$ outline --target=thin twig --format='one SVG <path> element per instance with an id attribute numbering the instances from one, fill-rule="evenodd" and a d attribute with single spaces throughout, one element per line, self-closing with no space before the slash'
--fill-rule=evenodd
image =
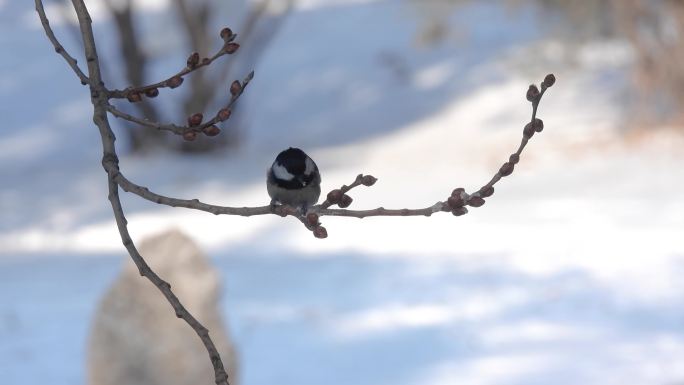
<path id="1" fill-rule="evenodd" d="M 471 194 L 467 194 L 463 188 L 455 189 L 450 198 L 458 198 L 454 204 L 451 200 L 437 202 L 424 208 L 413 208 L 389 209 L 382 207 L 364 210 L 330 209 L 333 204 L 340 204 L 339 201 L 334 203 L 329 199 L 333 192 L 338 191 L 338 198 L 357 186 L 363 185 L 370 186 L 374 184 L 377 179 L 370 175 L 359 174 L 351 185 L 343 185 L 340 189 L 331 191 L 325 201 L 320 204 L 310 207 L 308 213 L 313 213 L 317 215 L 316 220 L 322 216 L 330 216 L 362 218 L 382 216 L 428 216 L 440 212 L 451 212 L 455 215 L 462 215 L 468 212 L 465 206 L 476 207 L 482 206 L 487 198 L 493 194 L 495 184 L 499 182 L 502 178 L 511 174 L 515 165 L 519 162 L 520 156 L 536 130 L 531 130 L 541 123 L 540 132 L 544 125 L 536 116 L 538 107 L 542 97 L 550 85 L 546 86 L 546 79 L 555 78 L 549 74 L 542 84 L 542 90 L 532 101 L 532 114 L 530 122 L 523 131 L 523 136 L 517 150 L 509 156 L 509 160 L 496 172 L 489 182 Z M 123 174 L 119 173 L 113 179 L 124 191 L 133 193 L 149 201 L 173 207 L 181 207 L 203 211 L 217 215 L 237 215 L 246 217 L 272 214 L 280 216 L 294 215 L 311 230 L 316 227 L 307 222 L 304 215 L 296 210 L 285 206 L 276 206 L 275 210 L 272 206 L 240 207 L 222 206 L 205 203 L 197 199 L 179 199 L 159 194 L 128 180 Z"/>
<path id="2" fill-rule="evenodd" d="M 142 94 L 150 90 L 169 87 L 174 88 L 179 86 L 174 84 L 174 79 L 182 78 L 184 76 L 201 68 L 209 65 L 219 58 L 230 53 L 227 48 L 228 44 L 234 40 L 237 36 L 236 34 L 232 34 L 231 36 L 226 38 L 226 43 L 213 55 L 211 57 L 202 59 L 196 64 L 192 66 L 187 66 L 175 74 L 162 81 L 156 83 L 140 86 L 130 86 L 123 90 L 108 90 L 107 93 L 110 98 L 119 99 L 127 98 L 134 93 L 140 93 Z"/>
<path id="3" fill-rule="evenodd" d="M 400 217 L 419 216 L 423 216 L 428 217 L 435 213 L 443 211 L 444 203 L 442 202 L 438 202 L 429 207 L 418 209 L 387 209 L 383 207 L 379 207 L 374 209 L 362 210 L 334 209 L 325 209 L 321 208 L 314 211 L 321 216 L 327 216 L 352 217 L 361 219 L 369 217 L 386 216 Z"/>
<path id="4" fill-rule="evenodd" d="M 539 94 L 537 98 L 532 101 L 532 111 L 531 118 L 529 124 L 534 124 L 537 119 L 536 117 L 539 104 L 543 96 L 550 86 L 542 86 L 541 92 Z M 490 181 L 474 193 L 472 195 L 480 196 L 487 190 L 493 188 L 496 183 L 504 176 L 500 169 L 492 178 Z M 514 165 L 519 161 L 520 156 L 524 150 L 530 139 L 523 134 L 520 144 L 518 148 L 509 158 L 509 162 L 513 159 L 515 159 Z"/>
<path id="5" fill-rule="evenodd" d="M 349 185 L 344 185 L 338 189 L 341 195 L 345 194 L 352 189 L 363 184 L 364 184 L 364 175 L 359 173 L 353 183 Z M 326 200 L 319 205 L 320 208 L 325 209 L 335 204 L 337 202 L 332 202 L 330 195 L 334 193 L 334 190 L 326 196 Z M 372 181 L 371 186 L 377 179 L 369 175 L 365 178 L 371 178 Z"/>
<path id="6" fill-rule="evenodd" d="M 229 385 L 227 374 L 220 356 L 206 328 L 189 313 L 172 291 L 170 285 L 154 273 L 137 250 L 130 236 L 118 192 L 118 186 L 114 179 L 119 174 L 118 159 L 114 143 L 115 137 L 107 117 L 108 93 L 102 82 L 101 71 L 92 29 L 92 21 L 83 0 L 71 0 L 77 15 L 84 44 L 85 55 L 88 63 L 88 71 L 90 79 L 91 101 L 93 105 L 93 120 L 100 132 L 103 148 L 102 164 L 108 176 L 109 198 L 122 241 L 142 276 L 147 278 L 162 292 L 174 309 L 177 316 L 185 321 L 197 334 L 205 346 L 214 369 L 216 385 Z M 42 8 L 41 0 L 35 0 L 37 10 Z"/>
<path id="7" fill-rule="evenodd" d="M 542 84 L 541 93 L 535 86 L 531 86 L 527 96 L 533 107 L 531 120 L 523 131 L 523 137 L 518 148 L 501 167 L 488 183 L 472 194 L 467 194 L 463 188 L 456 188 L 445 202 L 439 201 L 425 208 L 411 209 L 387 209 L 383 207 L 366 210 L 329 209 L 332 204 L 347 207 L 352 199 L 344 194 L 360 185 L 372 186 L 377 179 L 369 175 L 358 175 L 353 183 L 331 192 L 336 199 L 330 200 L 331 194 L 321 205 L 313 205 L 306 214 L 287 206 L 230 207 L 207 204 L 195 199 L 188 200 L 169 197 L 151 191 L 147 188 L 129 181 L 120 171 L 115 146 L 115 137 L 109 123 L 107 113 L 147 126 L 176 132 L 189 129 L 199 131 L 219 121 L 219 114 L 205 123 L 191 127 L 164 125 L 140 119 L 117 110 L 108 102 L 112 98 L 126 97 L 133 92 L 143 92 L 165 86 L 173 77 L 159 83 L 142 87 L 130 87 L 122 91 L 109 91 L 104 87 L 92 29 L 92 22 L 83 0 L 71 0 L 77 13 L 87 61 L 89 78 L 80 75 L 74 59 L 62 50 L 61 54 L 83 81 L 89 84 L 94 112 L 93 119 L 100 132 L 103 148 L 102 164 L 108 176 L 109 198 L 122 241 L 142 276 L 146 277 L 162 292 L 174 309 L 177 316 L 185 320 L 200 337 L 208 353 L 214 369 L 216 384 L 229 385 L 226 371 L 207 329 L 198 322 L 184 307 L 171 290 L 170 285 L 154 273 L 137 250 L 130 236 L 119 195 L 119 188 L 137 195 L 149 201 L 174 207 L 184 207 L 216 214 L 248 216 L 263 215 L 296 216 L 317 238 L 325 238 L 327 233 L 318 220 L 322 215 L 362 218 L 377 216 L 430 216 L 436 212 L 451 211 L 455 216 L 467 213 L 465 206 L 480 207 L 485 203 L 484 199 L 492 195 L 494 185 L 504 177 L 511 174 L 530 138 L 543 129 L 543 122 L 535 116 L 542 96 L 555 81 L 554 75 L 548 75 Z M 49 38 L 57 48 L 61 46 L 50 29 L 44 13 L 41 0 L 35 0 L 37 9 Z M 241 95 L 254 73 L 250 73 L 242 83 L 235 82 L 239 89 L 231 88 L 232 98 L 225 108 L 229 109 Z M 173 76 L 182 76 L 201 66 L 208 65 L 226 52 L 220 52 L 196 66 L 190 66 Z M 349 199 L 337 200 L 341 196 Z"/>
<path id="8" fill-rule="evenodd" d="M 202 211 L 216 215 L 232 215 L 248 217 L 263 215 L 275 215 L 280 216 L 295 215 L 298 210 L 291 210 L 283 206 L 277 206 L 274 210 L 270 205 L 250 207 L 237 207 L 214 205 L 203 202 L 198 199 L 180 199 L 162 195 L 154 192 L 127 179 L 120 171 L 114 176 L 114 180 L 124 191 L 135 194 L 148 201 L 172 207 L 180 207 Z M 323 216 L 327 215 L 362 218 L 376 216 L 428 216 L 441 210 L 443 202 L 438 202 L 430 207 L 419 209 L 386 209 L 382 207 L 368 210 L 330 209 L 321 205 L 312 206 L 309 211 Z"/>
<path id="9" fill-rule="evenodd" d="M 35 6 L 45 32 L 48 38 L 54 47 L 55 51 L 61 55 L 79 78 L 82 85 L 86 85 L 90 82 L 88 78 L 79 67 L 76 59 L 69 54 L 58 40 L 55 35 L 49 24 L 49 21 L 46 15 L 42 1 L 35 0 Z"/>
<path id="10" fill-rule="evenodd" d="M 201 132 L 206 128 L 218 123 L 223 120 L 220 115 L 220 111 L 226 110 L 230 111 L 234 105 L 243 93 L 245 89 L 253 78 L 255 71 L 251 71 L 243 80 L 240 84 L 240 88 L 236 93 L 232 95 L 228 103 L 222 107 L 219 111 L 213 118 L 196 126 L 178 125 L 171 123 L 161 123 L 146 119 L 140 118 L 117 109 L 114 105 L 108 103 L 106 109 L 114 116 L 143 126 L 163 131 L 169 131 L 178 135 L 182 135 L 188 132 Z"/>
<path id="11" fill-rule="evenodd" d="M 181 126 L 170 123 L 165 124 L 161 124 L 155 121 L 148 119 L 144 118 L 140 118 L 136 116 L 129 114 L 118 109 L 111 104 L 107 104 L 107 111 L 116 117 L 135 123 L 142 126 L 152 128 L 163 131 L 169 131 L 179 135 L 181 135 L 186 132 L 189 128 L 186 126 Z"/>
<path id="12" fill-rule="evenodd" d="M 116 175 L 115 180 L 124 191 L 133 193 L 149 201 L 173 207 L 181 207 L 203 211 L 217 215 L 236 215 L 248 217 L 252 216 L 273 214 L 281 216 L 293 215 L 297 211 L 280 209 L 273 210 L 270 206 L 246 207 L 235 207 L 214 205 L 202 202 L 197 199 L 181 199 L 165 196 L 152 191 L 127 179 L 122 173 Z M 452 207 L 445 202 L 439 201 L 427 207 L 414 209 L 405 208 L 397 209 L 389 209 L 382 207 L 365 210 L 333 209 L 328 208 L 334 204 L 328 198 L 320 204 L 312 206 L 308 211 L 322 216 L 333 216 L 363 218 L 381 216 L 430 216 L 435 213 L 443 211 L 451 211 Z M 489 182 L 471 194 L 464 194 L 465 199 L 462 205 L 481 206 L 474 202 L 468 202 L 473 198 L 485 198 L 493 194 L 486 191 L 492 188 L 505 176 L 511 174 L 505 172 L 503 167 L 493 175 Z M 338 190 L 342 195 L 354 188 L 361 185 L 372 186 L 377 179 L 370 175 L 359 174 L 351 185 L 344 185 Z M 509 163 L 517 164 L 521 155 L 530 139 L 523 134 L 519 147 L 509 158 Z M 537 109 L 543 95 L 548 88 L 542 86 L 542 90 L 532 104 L 532 115 L 530 125 L 540 120 L 536 118 Z"/>

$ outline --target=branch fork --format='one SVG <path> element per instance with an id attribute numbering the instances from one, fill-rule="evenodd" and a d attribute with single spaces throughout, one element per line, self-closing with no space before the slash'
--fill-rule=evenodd
<path id="1" fill-rule="evenodd" d="M 365 210 L 348 210 L 353 200 L 348 193 L 358 186 L 372 187 L 378 179 L 373 176 L 358 174 L 352 183 L 330 191 L 323 202 L 313 206 L 305 213 L 288 206 L 229 207 L 209 204 L 196 199 L 181 199 L 162 195 L 127 179 L 120 169 L 115 146 L 115 139 L 107 114 L 136 123 L 144 127 L 169 131 L 181 136 L 186 140 L 194 140 L 199 133 L 215 137 L 220 131 L 215 125 L 230 118 L 232 106 L 236 103 L 253 77 L 253 71 L 241 81 L 235 81 L 229 86 L 230 100 L 212 118 L 206 121 L 201 113 L 192 114 L 188 119 L 188 125 L 164 124 L 144 119 L 122 112 L 109 102 L 113 99 L 125 99 L 131 102 L 138 102 L 144 97 L 152 98 L 158 96 L 160 88 L 178 88 L 183 82 L 183 77 L 203 67 L 210 65 L 220 57 L 235 53 L 240 46 L 234 42 L 236 35 L 226 27 L 219 33 L 225 44 L 213 56 L 201 59 L 198 53 L 193 53 L 188 57 L 185 68 L 164 80 L 149 85 L 128 87 L 122 90 L 109 90 L 104 86 L 92 28 L 92 21 L 83 0 L 71 0 L 78 17 L 88 70 L 88 77 L 80 68 L 77 62 L 61 45 L 51 29 L 41 0 L 34 0 L 37 12 L 47 36 L 57 53 L 61 55 L 82 83 L 90 88 L 93 107 L 93 120 L 99 130 L 103 147 L 102 165 L 107 174 L 109 199 L 122 242 L 141 274 L 153 283 L 167 299 L 177 316 L 185 321 L 196 333 L 204 345 L 214 369 L 216 385 L 229 385 L 229 380 L 221 358 L 206 328 L 188 312 L 173 292 L 169 284 L 153 272 L 137 249 L 128 231 L 127 223 L 119 195 L 119 189 L 135 194 L 148 201 L 173 207 L 181 207 L 208 212 L 217 215 L 232 215 L 249 216 L 262 215 L 295 216 L 316 238 L 325 238 L 329 235 L 319 219 L 324 216 L 339 216 L 359 218 L 382 216 L 429 216 L 442 212 L 451 212 L 455 217 L 469 213 L 468 208 L 482 207 L 494 193 L 494 186 L 503 178 L 512 174 L 526 145 L 535 134 L 543 131 L 545 124 L 536 116 L 540 101 L 545 93 L 555 82 L 554 74 L 547 75 L 539 87 L 532 85 L 527 89 L 526 98 L 532 105 L 531 121 L 523 129 L 520 144 L 485 185 L 469 194 L 464 187 L 455 188 L 444 201 L 438 201 L 423 208 L 388 209 L 383 207 Z"/>

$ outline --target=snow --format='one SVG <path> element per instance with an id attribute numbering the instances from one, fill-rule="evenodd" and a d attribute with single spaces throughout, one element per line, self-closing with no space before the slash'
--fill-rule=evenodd
<path id="1" fill-rule="evenodd" d="M 330 238 L 317 241 L 293 219 L 220 217 L 181 209 L 163 208 L 123 194 L 130 230 L 136 240 L 170 227 L 181 227 L 206 248 L 225 278 L 224 311 L 241 354 L 245 385 L 282 383 L 315 384 L 670 384 L 684 381 L 683 297 L 684 205 L 683 136 L 667 126 L 643 133 L 622 131 L 621 115 L 632 53 L 622 41 L 595 41 L 574 48 L 544 35 L 530 6 L 514 12 L 493 2 L 471 3 L 456 10 L 449 20 L 468 32 L 468 38 L 425 47 L 413 41 L 417 26 L 413 7 L 402 1 L 307 1 L 298 4 L 256 67 L 256 76 L 240 103 L 249 122 L 242 145 L 228 154 L 186 158 L 165 154 L 148 157 L 122 155 L 121 166 L 129 178 L 163 194 L 234 206 L 266 204 L 265 171 L 279 150 L 298 145 L 313 157 L 322 171 L 325 191 L 352 181 L 359 172 L 379 177 L 376 186 L 355 188 L 353 207 L 422 207 L 444 199 L 455 186 L 473 190 L 486 182 L 517 145 L 531 106 L 523 99 L 527 86 L 553 71 L 559 79 L 539 107 L 546 129 L 534 137 L 513 175 L 500 182 L 488 203 L 459 219 L 445 214 L 429 218 L 323 218 Z M 7 54 L 0 63 L 0 213 L 0 371 L 6 384 L 84 384 L 85 341 L 96 302 L 116 274 L 124 254 L 107 201 L 98 134 L 91 122 L 88 95 L 42 35 L 29 2 L 0 2 L 0 43 Z M 69 29 L 55 21 L 56 31 L 72 54 L 78 51 Z M 167 2 L 145 0 L 140 7 L 158 19 Z M 108 19 L 95 17 L 98 36 L 107 36 Z M 160 75 L 176 67 L 171 62 L 159 67 Z M 53 5 L 47 9 L 54 21 L 61 17 Z M 103 55 L 111 54 L 111 46 L 101 44 Z"/>

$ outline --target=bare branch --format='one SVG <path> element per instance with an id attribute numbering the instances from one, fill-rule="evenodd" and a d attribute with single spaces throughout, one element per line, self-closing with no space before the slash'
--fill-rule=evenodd
<path id="1" fill-rule="evenodd" d="M 554 74 L 548 74 L 541 84 L 541 91 L 539 92 L 535 85 L 531 85 L 528 91 L 527 98 L 532 104 L 532 112 L 530 121 L 523 130 L 523 136 L 517 150 L 509 156 L 509 161 L 503 164 L 499 171 L 495 174 L 491 180 L 471 195 L 487 197 L 492 195 L 494 191 L 493 187 L 501 178 L 510 175 L 513 171 L 514 165 L 518 163 L 521 155 L 523 151 L 535 132 L 541 132 L 543 129 L 543 122 L 536 117 L 539 105 L 543 96 L 548 89 L 554 85 L 556 80 Z"/>
<path id="2" fill-rule="evenodd" d="M 231 100 L 213 118 L 203 123 L 201 114 L 191 115 L 187 126 L 156 123 L 121 112 L 109 103 L 111 98 L 127 98 L 131 101 L 138 101 L 143 93 L 149 96 L 156 96 L 158 88 L 179 86 L 183 77 L 198 68 L 211 64 L 218 57 L 234 52 L 238 46 L 231 41 L 236 37 L 229 29 L 224 29 L 221 34 L 225 41 L 223 48 L 213 56 L 200 61 L 198 54 L 191 55 L 185 69 L 164 81 L 146 86 L 110 91 L 104 86 L 92 28 L 92 21 L 83 0 L 71 0 L 78 17 L 88 68 L 89 79 L 85 77 L 71 57 L 61 48 L 50 28 L 40 0 L 36 0 L 36 7 L 48 37 L 81 79 L 90 85 L 93 119 L 100 132 L 103 149 L 102 165 L 108 176 L 109 198 L 122 242 L 138 268 L 141 275 L 147 277 L 163 294 L 172 306 L 176 314 L 192 327 L 205 346 L 214 369 L 215 380 L 218 385 L 229 385 L 226 371 L 207 329 L 188 312 L 171 290 L 170 285 L 154 273 L 137 250 L 130 236 L 119 195 L 119 188 L 155 203 L 198 210 L 215 214 L 249 216 L 272 214 L 282 216 L 294 216 L 319 238 L 327 238 L 327 230 L 318 222 L 322 215 L 362 218 L 380 216 L 429 216 L 438 212 L 450 212 L 458 217 L 468 212 L 466 206 L 481 207 L 494 192 L 494 185 L 504 177 L 511 174 L 529 140 L 537 133 L 543 130 L 543 122 L 535 116 L 543 94 L 556 82 L 552 74 L 547 75 L 541 85 L 541 91 L 533 84 L 527 90 L 527 99 L 533 104 L 531 121 L 523 128 L 523 136 L 517 149 L 486 184 L 472 194 L 466 193 L 464 188 L 455 188 L 445 202 L 439 201 L 427 207 L 414 209 L 387 209 L 383 207 L 366 210 L 346 210 L 353 200 L 347 193 L 359 185 L 372 186 L 377 180 L 374 176 L 359 174 L 353 183 L 331 191 L 323 203 L 311 207 L 307 213 L 302 213 L 298 209 L 287 206 L 232 207 L 207 204 L 195 199 L 180 199 L 161 195 L 128 180 L 120 171 L 115 146 L 115 137 L 108 120 L 108 113 L 141 125 L 182 134 L 186 140 L 192 140 L 198 131 L 210 136 L 216 135 L 216 130 L 205 130 L 229 118 L 231 109 L 253 77 L 253 71 L 242 82 L 234 81 L 230 86 Z M 337 205 L 340 209 L 330 209 L 331 205 Z"/>
<path id="3" fill-rule="evenodd" d="M 248 217 L 252 216 L 273 214 L 281 216 L 295 215 L 311 230 L 316 227 L 318 217 L 329 216 L 362 218 L 382 216 L 430 216 L 438 212 L 450 212 L 458 216 L 468 213 L 466 206 L 479 207 L 485 203 L 484 199 L 490 197 L 494 192 L 494 185 L 499 182 L 502 178 L 511 174 L 529 140 L 535 133 L 543 131 L 543 122 L 536 117 L 539 104 L 546 90 L 554 84 L 556 78 L 552 75 L 548 75 L 542 83 L 541 92 L 533 85 L 530 89 L 537 92 L 528 92 L 528 98 L 532 104 L 532 116 L 530 121 L 523 130 L 523 136 L 517 150 L 509 156 L 508 161 L 504 163 L 487 184 L 471 194 L 466 193 L 464 188 L 458 188 L 453 191 L 446 201 L 438 201 L 424 208 L 413 208 L 389 209 L 382 207 L 365 210 L 352 210 L 344 209 L 351 203 L 351 199 L 346 193 L 359 185 L 372 186 L 378 180 L 370 175 L 359 174 L 351 185 L 345 185 L 328 193 L 326 200 L 320 204 L 309 208 L 309 213 L 317 214 L 316 221 L 305 221 L 305 215 L 295 209 L 284 206 L 235 207 L 214 205 L 202 202 L 197 199 L 181 199 L 165 196 L 151 191 L 147 188 L 130 181 L 121 172 L 114 176 L 114 180 L 124 191 L 133 193 L 149 201 L 174 207 L 181 207 L 203 211 L 217 215 L 236 215 Z M 329 209 L 334 204 L 338 205 L 341 209 Z"/>
<path id="4" fill-rule="evenodd" d="M 119 99 L 126 98 L 131 99 L 131 94 L 145 94 L 161 88 L 175 88 L 181 85 L 183 81 L 183 77 L 188 74 L 201 68 L 209 65 L 222 56 L 234 53 L 238 49 L 239 44 L 231 42 L 238 36 L 227 29 L 222 31 L 229 31 L 230 35 L 224 37 L 225 43 L 213 56 L 199 60 L 198 54 L 194 53 L 189 56 L 187 66 L 175 74 L 166 79 L 156 83 L 140 86 L 130 86 L 123 90 L 112 90 L 108 91 L 109 98 Z M 193 57 L 197 57 L 196 63 Z"/>
<path id="5" fill-rule="evenodd" d="M 339 189 L 332 190 L 327 195 L 326 200 L 318 206 L 322 209 L 326 209 L 331 206 L 337 204 L 342 208 L 347 207 L 351 204 L 352 198 L 346 195 L 346 193 L 355 187 L 361 185 L 372 186 L 378 179 L 370 175 L 359 174 L 351 185 L 344 185 Z"/>
<path id="6" fill-rule="evenodd" d="M 178 135 L 185 135 L 189 132 L 202 132 L 206 129 L 220 122 L 224 121 L 230 117 L 231 109 L 240 97 L 254 76 L 254 72 L 252 70 L 242 82 L 235 81 L 231 87 L 231 91 L 235 91 L 232 95 L 228 103 L 217 112 L 213 118 L 203 123 L 196 125 L 184 125 L 182 126 L 170 123 L 161 123 L 146 119 L 140 118 L 124 112 L 118 109 L 111 104 L 107 103 L 106 109 L 112 114 L 117 117 L 143 126 L 159 130 L 172 132 Z"/>
<path id="7" fill-rule="evenodd" d="M 54 47 L 55 51 L 61 55 L 73 70 L 80 80 L 82 85 L 86 85 L 90 82 L 88 78 L 79 67 L 76 59 L 71 56 L 65 49 L 56 37 L 49 24 L 49 21 L 45 13 L 43 4 L 41 0 L 35 0 L 35 6 L 45 32 L 48 38 Z"/>
<path id="8" fill-rule="evenodd" d="M 110 104 L 108 104 L 107 109 L 110 113 L 116 117 L 138 124 L 142 126 L 164 131 L 169 131 L 182 136 L 184 132 L 190 128 L 185 126 L 180 126 L 170 123 L 166 124 L 162 124 L 145 118 L 140 118 L 122 111 Z"/>
<path id="9" fill-rule="evenodd" d="M 173 292 L 169 283 L 160 278 L 149 266 L 140 254 L 131 238 L 127 228 L 127 223 L 118 193 L 118 186 L 113 179 L 117 172 L 116 167 L 109 167 L 108 174 L 109 198 L 120 235 L 123 243 L 138 269 L 141 276 L 145 277 L 153 283 L 162 293 L 174 309 L 176 316 L 184 320 L 195 331 L 202 341 L 209 354 L 210 359 L 214 367 L 216 384 L 224 384 L 228 385 L 228 376 L 224 368 L 218 351 L 209 335 L 209 331 L 184 307 L 178 298 Z"/>
<path id="10" fill-rule="evenodd" d="M 102 82 L 101 71 L 92 29 L 92 21 L 83 0 L 71 0 L 78 17 L 90 78 L 91 101 L 94 108 L 93 120 L 100 132 L 103 148 L 103 155 L 102 164 L 108 176 L 109 198 L 122 241 L 141 274 L 150 280 L 163 294 L 175 310 L 176 315 L 190 325 L 204 344 L 214 369 L 216 385 L 229 385 L 227 375 L 223 363 L 207 329 L 188 312 L 171 290 L 170 285 L 154 273 L 137 250 L 128 232 L 126 220 L 118 193 L 118 186 L 114 180 L 119 173 L 118 160 L 114 143 L 115 137 L 107 118 L 108 93 Z M 37 9 L 42 9 L 41 0 L 36 0 Z"/>

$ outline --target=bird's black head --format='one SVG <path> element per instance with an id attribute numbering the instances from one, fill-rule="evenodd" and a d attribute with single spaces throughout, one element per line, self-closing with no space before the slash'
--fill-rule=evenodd
<path id="1" fill-rule="evenodd" d="M 291 147 L 279 153 L 272 165 L 269 173 L 269 177 L 271 181 L 281 187 L 288 189 L 299 189 L 309 185 L 318 177 L 318 168 L 312 159 L 300 149 Z"/>
<path id="2" fill-rule="evenodd" d="M 296 176 L 305 174 L 307 163 L 306 165 L 307 154 L 298 148 L 293 148 L 291 147 L 281 152 L 280 152 L 276 158 L 275 162 L 285 168 L 289 174 Z"/>

